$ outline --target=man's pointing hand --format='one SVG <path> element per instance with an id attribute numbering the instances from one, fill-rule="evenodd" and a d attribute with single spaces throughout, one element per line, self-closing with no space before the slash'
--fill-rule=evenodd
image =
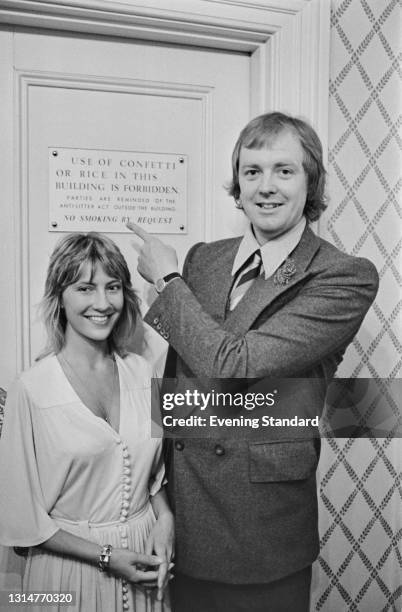
<path id="1" fill-rule="evenodd" d="M 143 278 L 149 282 L 154 284 L 158 280 L 174 272 L 178 272 L 178 262 L 176 252 L 171 246 L 166 245 L 159 239 L 151 235 L 141 227 L 129 221 L 126 225 L 134 234 L 143 240 L 143 244 L 139 251 L 139 255 L 137 267 L 138 271 Z M 137 245 L 134 246 L 138 251 Z"/>

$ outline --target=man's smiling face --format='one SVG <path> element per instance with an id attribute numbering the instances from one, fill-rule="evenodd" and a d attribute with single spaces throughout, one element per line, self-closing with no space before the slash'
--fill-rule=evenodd
<path id="1" fill-rule="evenodd" d="M 289 130 L 285 130 L 274 137 L 268 146 L 259 149 L 241 148 L 239 160 L 239 172 L 240 200 L 246 215 L 252 224 L 256 238 L 260 245 L 280 235 L 294 227 L 302 217 L 307 195 L 307 176 L 303 167 L 304 153 L 298 137 Z"/>

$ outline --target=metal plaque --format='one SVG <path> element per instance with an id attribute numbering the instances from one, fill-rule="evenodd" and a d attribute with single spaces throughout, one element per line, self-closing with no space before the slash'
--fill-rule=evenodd
<path id="1" fill-rule="evenodd" d="M 187 172 L 188 160 L 186 155 L 167 153 L 155 153 L 128 151 L 81 149 L 57 147 L 49 147 L 49 230 L 59 232 L 90 231 L 98 231 L 106 233 L 124 233 L 130 231 L 125 227 L 128 221 L 136 223 L 151 233 L 172 234 L 187 234 Z"/>

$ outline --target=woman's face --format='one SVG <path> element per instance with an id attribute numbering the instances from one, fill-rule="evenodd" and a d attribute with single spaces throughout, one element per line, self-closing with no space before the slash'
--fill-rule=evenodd
<path id="1" fill-rule="evenodd" d="M 104 270 L 100 263 L 97 264 L 91 279 L 92 265 L 88 262 L 83 268 L 80 278 L 74 283 L 66 288 L 62 295 L 62 303 L 67 321 L 66 332 L 66 339 L 74 335 L 95 341 L 104 341 L 108 338 L 121 314 L 124 304 L 124 297 L 122 283 L 120 279 L 110 277 Z"/>

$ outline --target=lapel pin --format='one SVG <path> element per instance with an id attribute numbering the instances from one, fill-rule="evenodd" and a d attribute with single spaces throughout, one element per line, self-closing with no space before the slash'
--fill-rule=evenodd
<path id="1" fill-rule="evenodd" d="M 274 285 L 287 285 L 292 277 L 296 272 L 296 265 L 294 260 L 290 257 L 285 260 L 285 262 L 276 270 L 274 277 Z"/>

